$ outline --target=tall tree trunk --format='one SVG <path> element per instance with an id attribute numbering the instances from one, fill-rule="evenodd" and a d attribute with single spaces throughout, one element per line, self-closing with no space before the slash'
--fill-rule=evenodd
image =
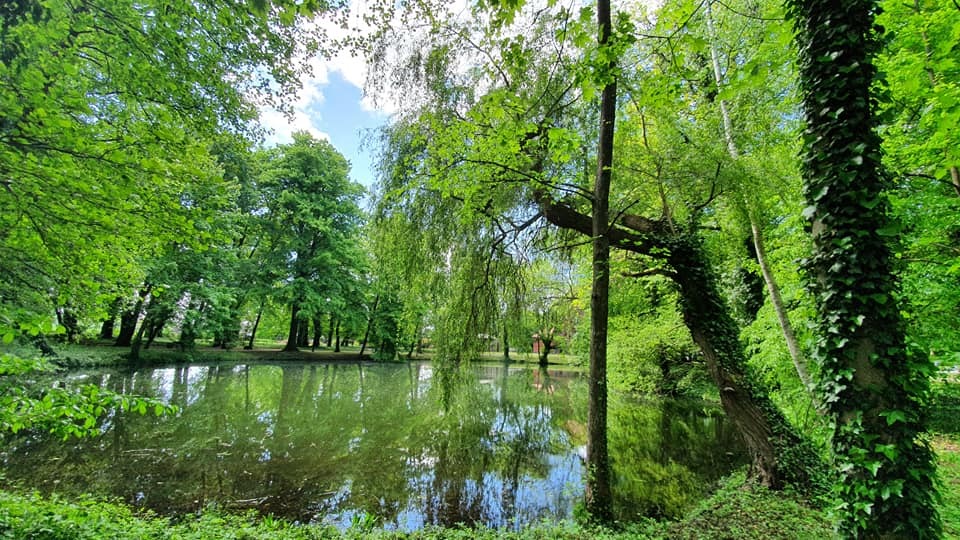
<path id="1" fill-rule="evenodd" d="M 120 312 L 123 301 L 121 297 L 117 297 L 111 304 L 107 316 L 103 321 L 99 335 L 100 339 L 113 339 L 113 334 L 115 326 L 115 321 Z"/>
<path id="2" fill-rule="evenodd" d="M 258 310 L 252 330 L 250 336 L 248 344 L 243 348 L 247 350 L 252 350 L 254 347 L 255 338 L 261 319 L 265 304 L 262 301 Z"/>
<path id="3" fill-rule="evenodd" d="M 295 301 L 291 303 L 291 317 L 287 342 L 285 346 L 282 350 L 286 352 L 290 352 L 297 351 L 297 341 L 299 325 L 298 317 L 300 310 L 299 302 Z"/>
<path id="4" fill-rule="evenodd" d="M 609 197 L 613 159 L 613 151 L 617 90 L 614 60 L 604 66 L 606 76 L 613 78 L 604 87 L 601 95 L 599 137 L 597 153 L 597 167 L 593 195 L 592 220 L 592 274 L 589 390 L 587 455 L 588 475 L 585 497 L 587 510 L 593 519 L 603 522 L 612 520 L 612 496 L 607 439 L 607 375 L 606 371 L 608 326 L 610 241 L 607 235 L 609 227 Z M 598 43 L 601 49 L 606 48 L 612 31 L 610 0 L 597 0 Z"/>
<path id="5" fill-rule="evenodd" d="M 881 169 L 881 140 L 876 129 L 876 96 L 871 92 L 876 72 L 874 60 L 882 45 L 874 19 L 879 7 L 877 0 L 855 0 L 839 3 L 829 0 L 788 0 L 787 7 L 796 27 L 801 87 L 807 124 L 804 136 L 803 174 L 814 252 L 806 266 L 817 296 L 819 338 L 815 350 L 821 369 L 821 399 L 834 421 L 833 447 L 841 476 L 838 491 L 845 506 L 841 528 L 846 536 L 866 538 L 934 538 L 942 532 L 936 504 L 934 455 L 923 435 L 926 418 L 921 404 L 928 389 L 932 364 L 922 350 L 908 350 L 898 298 L 899 283 L 892 271 L 893 257 L 888 241 L 894 229 L 885 192 L 893 186 L 889 176 Z"/>
<path id="6" fill-rule="evenodd" d="M 311 348 L 314 352 L 319 345 L 321 337 L 322 336 L 321 317 L 316 315 L 313 319 L 313 335 L 312 339 Z"/>
<path id="7" fill-rule="evenodd" d="M 335 330 L 334 337 L 335 335 L 335 348 L 334 352 L 338 353 L 341 352 L 341 346 L 340 333 L 341 321 L 339 316 L 336 321 Z"/>
<path id="8" fill-rule="evenodd" d="M 331 347 L 334 334 L 334 330 L 337 318 L 332 311 L 330 314 L 329 328 L 326 339 L 326 344 L 327 348 Z"/>
<path id="9" fill-rule="evenodd" d="M 119 334 L 114 344 L 116 346 L 130 346 L 133 337 L 136 331 L 136 327 L 142 311 L 144 302 L 152 287 L 151 285 L 147 284 L 138 292 L 138 299 L 133 309 L 125 311 L 121 314 Z"/>
<path id="10" fill-rule="evenodd" d="M 308 347 L 310 318 L 305 317 L 301 317 L 298 322 L 297 338 L 296 341 L 298 347 Z"/>
<path id="11" fill-rule="evenodd" d="M 503 357 L 504 361 L 509 362 L 510 360 L 510 352 L 509 350 L 510 346 L 509 339 L 508 324 L 505 316 L 503 323 L 502 343 L 503 349 Z"/>
<path id="12" fill-rule="evenodd" d="M 763 232 L 753 206 L 756 202 L 750 201 L 741 189 L 742 203 L 750 225 L 755 254 L 774 310 L 795 369 L 803 385 L 811 393 L 813 389 L 813 383 L 809 373 L 806 359 L 801 350 L 786 309 L 775 277 L 768 263 L 763 238 Z M 722 91 L 723 83 L 711 5 L 713 0 L 706 0 L 705 12 L 709 38 L 713 74 L 718 92 Z M 735 161 L 739 158 L 739 150 L 733 136 L 733 127 L 726 101 L 721 99 L 719 104 L 725 139 L 730 157 Z"/>
<path id="13" fill-rule="evenodd" d="M 674 270 L 672 277 L 679 287 L 681 312 L 695 342 L 701 350 L 709 372 L 719 391 L 722 405 L 727 416 L 736 427 L 751 457 L 753 473 L 759 478 L 762 484 L 773 489 L 780 489 L 789 484 L 806 491 L 816 490 L 816 477 L 820 472 L 820 463 L 813 448 L 800 437 L 762 389 L 749 369 L 739 339 L 739 331 L 719 290 L 711 267 L 696 237 L 689 237 L 685 241 L 676 243 L 668 258 L 670 265 Z"/>
<path id="14" fill-rule="evenodd" d="M 368 340 L 376 315 L 377 309 L 379 304 L 380 296 L 381 295 L 377 294 L 374 301 L 370 316 L 368 318 L 368 322 L 364 336 L 362 342 L 359 355 L 362 359 Z"/>

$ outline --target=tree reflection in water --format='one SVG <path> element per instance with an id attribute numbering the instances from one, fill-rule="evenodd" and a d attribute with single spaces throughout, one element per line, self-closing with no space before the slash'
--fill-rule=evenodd
<path id="1" fill-rule="evenodd" d="M 116 391 L 159 397 L 181 408 L 177 416 L 158 418 L 110 413 L 101 418 L 100 438 L 63 442 L 35 433 L 14 439 L 3 456 L 7 484 L 74 494 L 85 492 L 114 497 L 163 513 L 193 512 L 211 504 L 230 509 L 249 509 L 302 521 L 327 521 L 346 528 L 357 514 L 375 515 L 384 526 L 410 530 L 427 525 L 482 524 L 494 527 L 518 527 L 531 522 L 568 517 L 583 495 L 584 473 L 581 459 L 586 406 L 586 385 L 577 372 L 536 370 L 498 365 L 465 368 L 447 388 L 448 404 L 443 408 L 431 364 L 418 363 L 399 365 L 282 363 L 242 365 L 213 364 L 71 374 L 73 382 L 92 382 Z M 739 446 L 718 415 L 702 404 L 637 400 L 620 396 L 611 399 L 610 436 L 618 511 L 622 520 L 644 515 L 672 517 L 701 496 L 708 484 L 742 461 Z"/>

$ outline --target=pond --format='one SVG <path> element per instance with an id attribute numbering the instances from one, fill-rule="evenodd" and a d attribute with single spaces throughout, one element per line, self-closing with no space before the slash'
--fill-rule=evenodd
<path id="1" fill-rule="evenodd" d="M 98 437 L 63 442 L 38 433 L 17 437 L 1 453 L 6 484 L 70 494 L 88 493 L 115 498 L 168 515 L 192 512 L 210 505 L 231 509 L 248 509 L 303 522 L 324 522 L 347 528 L 353 520 L 370 515 L 388 529 L 414 530 L 429 525 L 472 524 L 516 528 L 532 522 L 568 518 L 583 497 L 587 382 L 579 372 L 486 365 L 465 367 L 454 374 L 439 371 L 429 363 L 391 364 L 351 363 L 262 363 L 254 364 L 207 364 L 74 372 L 68 384 L 94 384 L 117 392 L 157 397 L 180 408 L 176 415 L 157 417 L 111 412 L 100 421 Z M 613 394 L 609 411 L 609 439 L 619 519 L 677 516 L 702 496 L 711 483 L 745 461 L 740 445 L 718 409 L 701 403 L 639 399 Z"/>

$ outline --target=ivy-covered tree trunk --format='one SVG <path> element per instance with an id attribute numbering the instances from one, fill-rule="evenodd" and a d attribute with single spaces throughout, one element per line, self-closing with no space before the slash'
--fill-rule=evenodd
<path id="1" fill-rule="evenodd" d="M 503 360 L 508 363 L 511 360 L 510 355 L 510 346 L 508 326 L 508 322 L 506 316 L 503 321 L 502 330 L 502 334 Z"/>
<path id="2" fill-rule="evenodd" d="M 695 342 L 701 349 L 710 374 L 719 391 L 724 410 L 739 432 L 753 461 L 753 472 L 764 484 L 776 489 L 791 485 L 804 492 L 820 491 L 822 463 L 811 445 L 799 436 L 751 374 L 739 341 L 739 331 L 717 286 L 713 270 L 693 225 L 685 232 L 669 219 L 652 220 L 638 215 L 622 214 L 606 233 L 617 249 L 647 255 L 669 266 L 657 271 L 669 277 L 678 285 L 681 298 L 681 312 Z M 562 203 L 540 196 L 538 200 L 543 214 L 554 225 L 588 234 L 592 229 L 591 218 Z"/>
<path id="3" fill-rule="evenodd" d="M 781 489 L 789 484 L 808 492 L 816 489 L 818 477 L 822 472 L 822 465 L 812 446 L 801 438 L 755 379 L 748 367 L 739 338 L 739 330 L 721 294 L 711 265 L 696 236 L 691 234 L 677 238 L 666 259 L 673 270 L 671 277 L 678 287 L 680 295 L 680 310 L 693 339 L 700 349 L 709 372 L 719 391 L 722 406 L 728 418 L 736 427 L 751 457 L 753 474 L 766 486 L 772 489 Z"/>
<path id="4" fill-rule="evenodd" d="M 876 96 L 870 93 L 877 72 L 873 60 L 881 44 L 873 19 L 879 9 L 877 0 L 850 0 L 839 4 L 830 0 L 789 0 L 788 5 L 798 33 L 801 85 L 807 124 L 804 136 L 803 173 L 814 252 L 807 265 L 818 308 L 818 340 L 815 354 L 821 366 L 820 399 L 835 421 L 833 445 L 842 478 L 837 486 L 842 500 L 842 529 L 847 536 L 865 538 L 923 538 L 939 536 L 940 522 L 934 503 L 935 498 L 933 453 L 923 438 L 924 418 L 920 403 L 928 389 L 929 360 L 919 351 L 908 350 L 897 297 L 899 283 L 892 273 L 892 254 L 888 244 L 897 234 L 884 193 L 891 184 L 881 165 L 880 139 L 875 130 Z"/>

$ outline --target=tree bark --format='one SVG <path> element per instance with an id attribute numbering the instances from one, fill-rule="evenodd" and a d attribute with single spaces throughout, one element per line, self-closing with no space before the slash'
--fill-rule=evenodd
<path id="1" fill-rule="evenodd" d="M 741 200 L 751 228 L 751 235 L 758 264 L 765 282 L 771 303 L 776 315 L 793 364 L 802 383 L 808 392 L 812 392 L 813 384 L 807 365 L 807 361 L 801 350 L 783 301 L 778 284 L 767 260 L 762 231 L 751 202 L 744 193 Z M 712 0 L 707 0 L 705 7 L 706 20 L 710 42 L 710 48 L 713 74 L 718 93 L 722 90 L 722 73 L 716 43 L 716 37 L 711 6 Z M 719 104 L 725 139 L 730 157 L 735 161 L 739 158 L 739 150 L 733 135 L 733 129 L 726 101 L 721 99 Z"/>
<path id="2" fill-rule="evenodd" d="M 592 518 L 604 522 L 612 520 L 612 496 L 607 439 L 607 339 L 608 329 L 610 240 L 607 234 L 609 227 L 609 197 L 613 159 L 613 151 L 617 90 L 615 75 L 615 64 L 612 59 L 604 68 L 611 79 L 605 85 L 601 95 L 599 137 L 597 153 L 597 167 L 593 192 L 591 232 L 592 240 L 592 273 L 590 351 L 587 460 L 588 476 L 585 496 L 586 508 Z M 602 50 L 608 43 L 612 32 L 610 0 L 597 0 L 598 43 Z"/>
<path id="3" fill-rule="evenodd" d="M 264 308 L 264 304 L 265 303 L 261 302 L 250 336 L 248 344 L 243 349 L 249 350 L 253 350 L 254 346 L 255 338 L 261 319 Z"/>
<path id="4" fill-rule="evenodd" d="M 313 318 L 313 336 L 311 346 L 311 348 L 314 352 L 319 345 L 322 334 L 321 319 L 320 315 Z"/>
<path id="5" fill-rule="evenodd" d="M 502 341 L 503 351 L 503 357 L 504 361 L 508 362 L 510 361 L 509 342 L 509 336 L 506 317 L 504 318 L 503 325 Z"/>
<path id="6" fill-rule="evenodd" d="M 364 336 L 362 342 L 359 354 L 360 358 L 362 358 L 365 351 L 372 326 L 376 316 L 376 312 L 379 304 L 380 299 L 380 295 L 376 294 L 370 316 L 368 318 L 368 322 Z"/>
<path id="7" fill-rule="evenodd" d="M 115 326 L 115 321 L 120 311 L 123 302 L 122 298 L 118 297 L 111 303 L 107 317 L 103 320 L 99 336 L 102 340 L 113 339 L 113 334 Z"/>
<path id="8" fill-rule="evenodd" d="M 334 336 L 335 336 L 335 348 L 334 352 L 338 353 L 341 352 L 341 346 L 340 333 L 341 321 L 339 316 L 336 321 Z"/>
<path id="9" fill-rule="evenodd" d="M 540 340 L 542 345 L 540 350 L 539 359 L 538 363 L 540 367 L 545 367 L 549 365 L 549 353 L 553 343 L 553 336 L 545 337 L 541 331 L 540 336 Z"/>
<path id="10" fill-rule="evenodd" d="M 877 70 L 875 59 L 884 44 L 874 19 L 879 10 L 878 0 L 852 0 L 841 4 L 828 0 L 787 0 L 787 8 L 795 26 L 806 128 L 803 137 L 803 175 L 809 225 L 814 247 L 806 266 L 817 300 L 817 340 L 815 352 L 820 368 L 820 391 L 834 425 L 832 444 L 839 471 L 838 494 L 845 506 L 840 527 L 845 536 L 867 538 L 935 538 L 942 533 L 936 502 L 936 459 L 924 436 L 926 417 L 923 404 L 933 366 L 923 351 L 909 348 L 899 301 L 899 282 L 893 271 L 895 259 L 889 244 L 894 226 L 886 193 L 894 184 L 884 170 L 877 114 L 878 97 L 873 91 Z"/>
<path id="11" fill-rule="evenodd" d="M 326 339 L 326 344 L 327 348 L 331 347 L 333 342 L 334 333 L 335 325 L 337 318 L 332 311 L 330 314 L 329 327 Z"/>
<path id="12" fill-rule="evenodd" d="M 297 338 L 296 341 L 298 347 L 308 347 L 309 332 L 310 318 L 301 317 L 298 322 Z"/>
<path id="13" fill-rule="evenodd" d="M 133 309 L 125 311 L 121 314 L 119 334 L 114 344 L 116 346 L 130 346 L 133 337 L 136 331 L 137 324 L 146 298 L 149 294 L 151 289 L 151 285 L 147 284 L 138 292 L 138 299 Z"/>
<path id="14" fill-rule="evenodd" d="M 681 313 L 694 341 L 701 350 L 709 372 L 719 391 L 722 406 L 727 416 L 736 427 L 752 459 L 752 471 L 762 484 L 772 489 L 781 489 L 789 483 L 808 490 L 814 480 L 808 471 L 798 465 L 794 456 L 801 456 L 800 465 L 820 465 L 812 448 L 807 446 L 761 388 L 748 368 L 739 337 L 739 331 L 720 292 L 706 256 L 695 237 L 675 244 L 668 257 L 668 262 L 674 270 L 672 277 L 679 287 Z"/>
<path id="15" fill-rule="evenodd" d="M 293 352 L 298 350 L 297 345 L 297 341 L 299 325 L 298 317 L 300 310 L 299 302 L 295 301 L 291 303 L 291 317 L 287 342 L 285 346 L 282 350 L 285 352 Z"/>

